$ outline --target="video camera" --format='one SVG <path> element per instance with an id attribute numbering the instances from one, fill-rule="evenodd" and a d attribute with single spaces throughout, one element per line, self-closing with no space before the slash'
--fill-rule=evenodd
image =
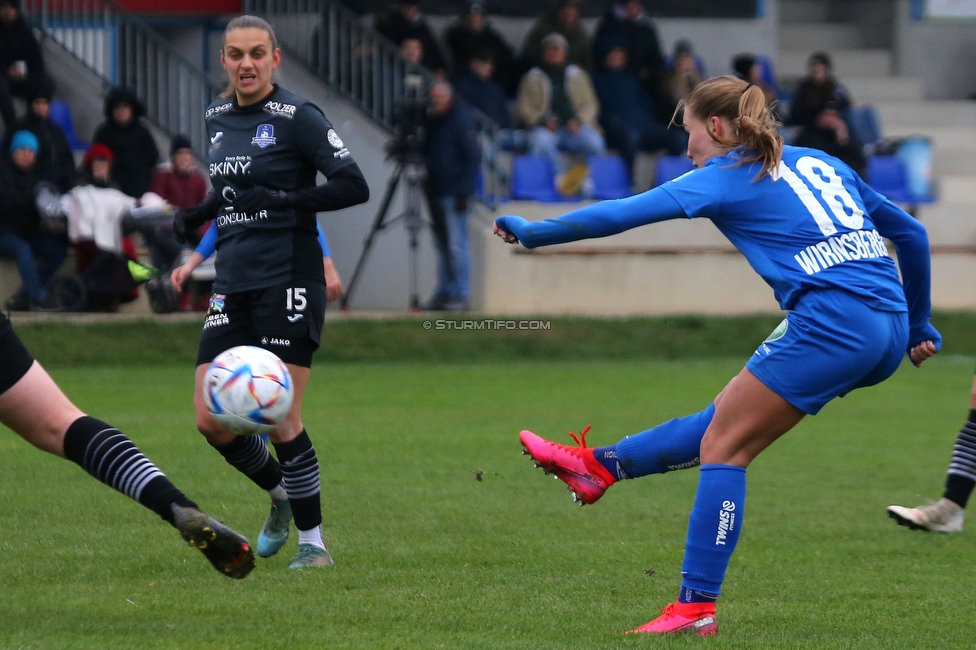
<path id="1" fill-rule="evenodd" d="M 402 162 L 422 162 L 425 139 L 425 128 L 429 107 L 423 76 L 417 74 L 407 74 L 405 80 L 406 96 L 395 103 L 392 119 L 394 130 L 394 138 L 386 144 L 386 151 L 389 158 Z"/>

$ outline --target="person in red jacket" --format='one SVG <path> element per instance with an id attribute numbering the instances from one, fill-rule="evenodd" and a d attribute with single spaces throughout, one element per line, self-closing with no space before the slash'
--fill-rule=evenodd
<path id="1" fill-rule="evenodd" d="M 190 207 L 198 205 L 206 196 L 209 186 L 208 180 L 197 166 L 189 138 L 184 135 L 175 135 L 171 141 L 170 154 L 171 164 L 168 168 L 162 167 L 155 171 L 149 189 L 175 207 Z M 174 238 L 171 226 L 159 226 L 142 233 L 151 252 L 153 265 L 163 271 L 169 270 L 182 251 L 182 247 Z M 207 223 L 200 232 L 205 232 Z"/>

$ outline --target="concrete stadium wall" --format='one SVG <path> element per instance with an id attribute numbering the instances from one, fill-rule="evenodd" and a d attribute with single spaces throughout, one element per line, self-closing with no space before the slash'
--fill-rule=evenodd
<path id="1" fill-rule="evenodd" d="M 976 20 L 916 20 L 911 18 L 910 9 L 911 0 L 897 0 L 895 35 L 895 46 L 896 64 L 899 74 L 917 76 L 923 80 L 925 98 L 930 99 L 962 99 L 976 93 Z"/>

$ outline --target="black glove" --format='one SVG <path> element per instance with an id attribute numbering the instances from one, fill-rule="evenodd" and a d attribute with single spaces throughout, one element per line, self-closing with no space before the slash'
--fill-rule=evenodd
<path id="1" fill-rule="evenodd" d="M 233 207 L 236 212 L 252 214 L 262 210 L 279 210 L 286 209 L 289 203 L 287 193 L 281 190 L 273 190 L 260 186 L 256 186 L 239 192 L 233 200 Z"/>
<path id="2" fill-rule="evenodd" d="M 173 226 L 173 233 L 178 243 L 185 244 L 187 240 L 188 233 L 199 227 L 209 219 L 205 209 L 200 206 L 184 208 L 179 209 L 174 213 Z"/>
<path id="3" fill-rule="evenodd" d="M 459 195 L 455 197 L 454 207 L 456 212 L 466 212 L 468 205 L 468 196 Z"/>

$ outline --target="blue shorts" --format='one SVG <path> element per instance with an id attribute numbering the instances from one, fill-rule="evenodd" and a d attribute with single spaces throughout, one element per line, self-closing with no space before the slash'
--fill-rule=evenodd
<path id="1" fill-rule="evenodd" d="M 906 312 L 886 312 L 876 310 L 842 290 L 815 290 L 803 295 L 799 303 L 769 337 L 758 348 L 746 366 L 760 381 L 791 404 L 809 414 L 815 414 L 834 397 L 845 395 L 853 389 L 874 385 L 889 377 L 899 367 L 908 345 L 908 316 Z"/>

